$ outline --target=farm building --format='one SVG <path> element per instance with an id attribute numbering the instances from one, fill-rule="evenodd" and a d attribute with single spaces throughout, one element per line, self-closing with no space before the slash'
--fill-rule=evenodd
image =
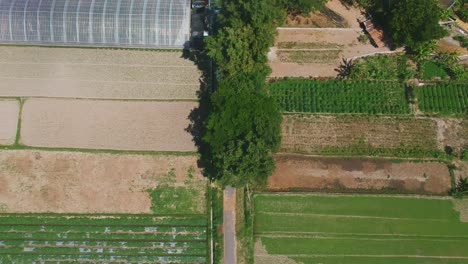
<path id="1" fill-rule="evenodd" d="M 183 48 L 190 38 L 190 0 L 0 0 L 0 44 L 41 45 L 56 46 L 134 47 L 139 48 Z"/>

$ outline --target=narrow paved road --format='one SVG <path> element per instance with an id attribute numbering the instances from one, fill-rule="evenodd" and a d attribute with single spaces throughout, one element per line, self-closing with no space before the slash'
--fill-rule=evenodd
<path id="1" fill-rule="evenodd" d="M 236 255 L 236 234 L 235 230 L 236 216 L 235 210 L 236 200 L 236 189 L 229 187 L 224 190 L 223 207 L 224 205 L 224 222 L 223 226 L 224 240 L 224 264 L 236 264 L 237 260 Z"/>

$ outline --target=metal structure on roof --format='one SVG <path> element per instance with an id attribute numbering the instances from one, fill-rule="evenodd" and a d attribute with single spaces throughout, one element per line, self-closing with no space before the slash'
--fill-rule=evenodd
<path id="1" fill-rule="evenodd" d="M 190 0 L 0 0 L 0 44 L 42 45 L 55 46 L 133 47 L 138 48 L 183 48 L 190 39 L 190 17 L 191 13 Z"/>

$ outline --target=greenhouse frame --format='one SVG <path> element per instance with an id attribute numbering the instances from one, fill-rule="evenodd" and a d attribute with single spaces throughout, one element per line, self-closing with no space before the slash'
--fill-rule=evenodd
<path id="1" fill-rule="evenodd" d="M 125 47 L 163 49 L 180 49 L 185 47 L 190 38 L 190 25 L 191 15 L 190 0 L 0 0 L 0 44 L 66 46 Z"/>

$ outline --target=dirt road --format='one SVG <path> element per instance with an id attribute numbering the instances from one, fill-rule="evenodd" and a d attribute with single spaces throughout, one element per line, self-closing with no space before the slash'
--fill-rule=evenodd
<path id="1" fill-rule="evenodd" d="M 237 253 L 236 236 L 236 229 L 235 225 L 236 221 L 236 212 L 235 208 L 236 200 L 236 189 L 229 187 L 224 190 L 224 202 L 223 200 L 224 210 L 223 230 L 224 236 L 224 264 L 237 264 L 237 258 L 236 251 Z"/>

